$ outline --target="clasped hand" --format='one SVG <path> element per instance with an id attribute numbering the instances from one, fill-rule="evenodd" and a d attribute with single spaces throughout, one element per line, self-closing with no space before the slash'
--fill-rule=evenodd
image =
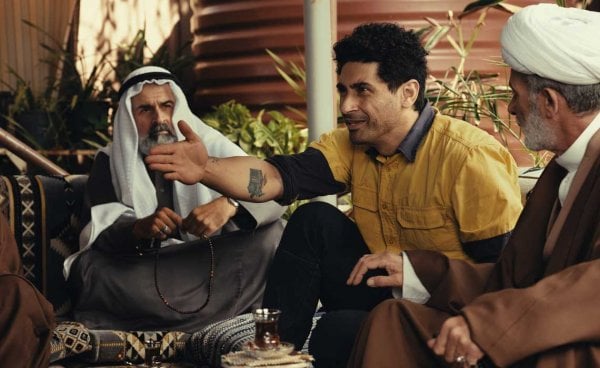
<path id="1" fill-rule="evenodd" d="M 469 326 L 463 316 L 455 316 L 446 320 L 442 325 L 439 335 L 429 340 L 427 344 L 433 351 L 437 355 L 444 358 L 445 362 L 452 363 L 456 362 L 469 367 L 476 366 L 478 361 L 483 358 L 484 354 L 476 343 L 471 339 Z"/>
<path id="2" fill-rule="evenodd" d="M 136 221 L 133 228 L 134 236 L 139 239 L 149 239 L 153 238 L 157 239 L 164 240 L 178 228 L 182 231 L 192 234 L 199 237 L 210 236 L 223 226 L 234 215 L 236 210 L 230 205 L 225 197 L 219 197 L 213 201 L 195 208 L 190 213 L 185 219 L 170 209 L 165 207 L 159 209 L 151 215 Z"/>
<path id="3" fill-rule="evenodd" d="M 134 223 L 133 230 L 134 236 L 138 239 L 152 239 L 152 238 L 164 240 L 171 234 L 173 230 L 181 226 L 182 220 L 179 215 L 169 208 L 164 207 L 156 210 L 153 214 L 138 220 Z"/>

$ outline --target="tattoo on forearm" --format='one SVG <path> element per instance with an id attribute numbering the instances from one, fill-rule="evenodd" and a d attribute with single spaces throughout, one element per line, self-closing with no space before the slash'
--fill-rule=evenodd
<path id="1" fill-rule="evenodd" d="M 260 197 L 264 195 L 264 193 L 261 189 L 265 186 L 267 182 L 266 175 L 262 174 L 262 170 L 250 168 L 250 176 L 248 186 L 248 192 L 251 198 Z"/>

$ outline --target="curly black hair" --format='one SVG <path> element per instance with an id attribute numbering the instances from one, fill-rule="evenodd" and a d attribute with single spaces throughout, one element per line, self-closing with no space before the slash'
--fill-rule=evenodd
<path id="1" fill-rule="evenodd" d="M 414 107 L 418 112 L 425 106 L 425 81 L 427 74 L 427 53 L 416 34 L 411 30 L 407 30 L 395 23 L 368 23 L 357 26 L 351 34 L 346 36 L 334 45 L 335 60 L 337 64 L 336 72 L 339 75 L 344 65 L 348 62 L 378 62 L 378 77 L 385 82 L 391 92 L 396 92 L 400 85 L 411 79 L 417 80 L 420 86 L 419 93 Z"/>

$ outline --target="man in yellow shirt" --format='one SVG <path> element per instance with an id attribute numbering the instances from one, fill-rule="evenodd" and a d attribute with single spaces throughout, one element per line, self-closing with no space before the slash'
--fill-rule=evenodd
<path id="1" fill-rule="evenodd" d="M 324 135 L 301 154 L 273 157 L 264 161 L 256 158 L 209 158 L 200 139 L 190 132 L 186 141 L 153 149 L 146 161 L 152 169 L 165 172 L 165 178 L 191 184 L 199 181 L 231 197 L 258 202 L 275 199 L 283 203 L 328 194 L 351 192 L 354 209 L 350 219 L 331 205 L 313 202 L 298 209 L 288 223 L 270 271 L 263 305 L 283 309 L 280 325 L 281 339 L 302 347 L 310 331 L 313 313 L 319 299 L 326 311 L 351 310 L 368 311 L 383 300 L 393 297 L 390 288 L 371 288 L 366 284 L 347 286 L 346 281 L 357 261 L 365 254 L 420 249 L 440 251 L 451 257 L 479 261 L 495 261 L 522 210 L 515 163 L 508 151 L 488 134 L 468 124 L 437 113 L 425 100 L 424 91 L 427 72 L 426 54 L 416 34 L 391 23 L 361 25 L 334 46 L 337 68 L 341 110 L 346 127 Z M 320 333 L 313 351 L 327 350 L 338 335 L 353 336 L 340 331 L 337 326 L 358 324 L 361 314 L 353 322 L 336 324 Z M 185 123 L 180 123 L 181 132 L 189 132 Z M 346 364 L 344 360 L 330 365 Z M 325 357 L 317 365 L 324 366 Z"/>
<path id="2" fill-rule="evenodd" d="M 525 144 L 532 150 L 549 150 L 555 154 L 537 182 L 499 260 L 494 264 L 476 264 L 449 258 L 440 253 L 411 250 L 397 254 L 380 253 L 363 257 L 351 274 L 350 282 L 359 284 L 366 269 L 383 267 L 396 270 L 388 275 L 371 280 L 370 284 L 402 289 L 403 297 L 421 288 L 419 300 L 386 300 L 373 309 L 360 329 L 348 368 L 442 367 L 492 367 L 531 368 L 554 367 L 567 368 L 600 367 L 600 295 L 597 290 L 600 279 L 600 46 L 600 13 L 544 3 L 527 6 L 510 17 L 503 29 L 500 38 L 503 59 L 511 68 L 509 83 L 514 93 L 507 111 L 514 115 L 524 135 Z"/>

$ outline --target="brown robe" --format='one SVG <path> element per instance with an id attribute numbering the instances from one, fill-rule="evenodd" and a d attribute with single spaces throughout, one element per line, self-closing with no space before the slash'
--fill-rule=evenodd
<path id="1" fill-rule="evenodd" d="M 360 331 L 349 363 L 350 367 L 419 367 L 444 366 L 443 361 L 435 357 L 425 344 L 440 328 L 441 324 L 451 315 L 462 314 L 469 324 L 472 338 L 486 354 L 487 358 L 498 366 L 545 367 L 598 367 L 600 362 L 600 255 L 600 131 L 591 140 L 560 212 L 555 207 L 559 185 L 566 171 L 553 161 L 548 165 L 534 189 L 521 215 L 510 240 L 498 263 L 494 265 L 476 265 L 449 259 L 438 253 L 419 251 L 407 252 L 417 274 L 432 296 L 425 306 L 401 300 L 386 301 L 374 309 Z"/>
<path id="2" fill-rule="evenodd" d="M 33 285 L 22 276 L 21 259 L 8 222 L 0 212 L 0 367 L 48 367 L 50 354 L 50 342 L 54 325 L 54 316 L 53 307 Z"/>

